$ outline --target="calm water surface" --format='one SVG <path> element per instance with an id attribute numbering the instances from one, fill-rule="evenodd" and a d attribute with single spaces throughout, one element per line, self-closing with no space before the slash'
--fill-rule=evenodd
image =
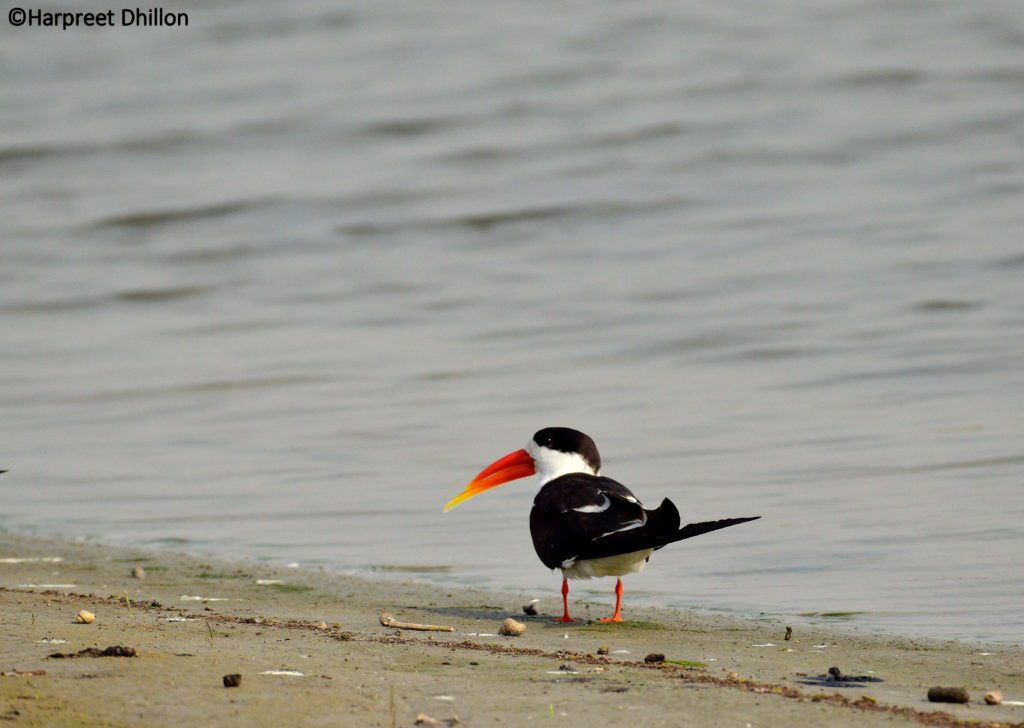
<path id="1" fill-rule="evenodd" d="M 3 30 L 0 53 L 0 421 L 0 526 L 356 570 L 441 566 L 421 577 L 556 595 L 558 579 L 535 560 L 527 530 L 532 484 L 506 485 L 444 516 L 440 509 L 476 471 L 547 425 L 571 425 L 595 436 L 606 470 L 652 504 L 667 496 L 692 520 L 761 514 L 764 520 L 668 548 L 627 585 L 627 599 L 746 613 L 855 612 L 853 624 L 938 636 L 1021 642 L 1024 631 L 1024 11 L 1020 2 L 624 3 L 225 2 L 176 5 L 190 13 L 189 29 Z M 580 583 L 576 593 L 610 595 L 613 582 Z"/>

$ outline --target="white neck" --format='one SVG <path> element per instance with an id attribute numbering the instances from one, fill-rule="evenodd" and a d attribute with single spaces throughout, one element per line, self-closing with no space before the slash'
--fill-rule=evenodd
<path id="1" fill-rule="evenodd" d="M 534 460 L 536 472 L 538 476 L 538 489 L 553 479 L 572 473 L 584 473 L 592 475 L 598 475 L 600 471 L 595 471 L 585 459 L 579 453 L 567 453 L 537 445 L 531 441 L 527 448 Z"/>

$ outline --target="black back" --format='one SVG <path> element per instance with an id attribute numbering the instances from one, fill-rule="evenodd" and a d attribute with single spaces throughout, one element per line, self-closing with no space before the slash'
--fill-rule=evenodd
<path id="1" fill-rule="evenodd" d="M 583 554 L 591 550 L 595 542 L 603 540 L 627 526 L 632 526 L 631 531 L 646 531 L 648 525 L 657 527 L 657 532 L 671 533 L 679 528 L 679 520 L 677 512 L 674 520 L 664 524 L 662 518 L 654 517 L 655 523 L 648 523 L 658 512 L 646 510 L 627 487 L 609 478 L 581 473 L 572 473 L 554 479 L 542 487 L 535 498 L 530 518 L 531 533 L 535 549 L 542 562 L 550 568 L 558 568 L 566 559 L 583 558 Z"/>

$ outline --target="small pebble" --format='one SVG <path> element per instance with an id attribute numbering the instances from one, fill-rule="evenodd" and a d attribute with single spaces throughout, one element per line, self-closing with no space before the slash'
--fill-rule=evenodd
<path id="1" fill-rule="evenodd" d="M 235 674 L 228 674 L 223 676 L 223 684 L 225 688 L 237 687 L 240 686 L 242 675 L 237 673 Z"/>
<path id="2" fill-rule="evenodd" d="M 316 628 L 319 630 L 327 630 L 328 626 L 325 622 L 321 621 L 321 622 L 317 623 Z"/>
<path id="3" fill-rule="evenodd" d="M 967 703 L 969 700 L 969 695 L 966 689 L 961 687 L 951 687 L 935 686 L 928 690 L 927 697 L 930 702 L 959 703 Z"/>
<path id="4" fill-rule="evenodd" d="M 1003 697 L 1000 691 L 993 690 L 986 693 L 984 697 L 985 703 L 989 705 L 1000 705 L 1003 701 Z"/>
<path id="5" fill-rule="evenodd" d="M 526 629 L 526 625 L 511 618 L 506 618 L 499 629 L 499 634 L 506 636 L 518 636 L 524 633 Z"/>
<path id="6" fill-rule="evenodd" d="M 77 615 L 74 621 L 79 624 L 92 624 L 95 620 L 95 614 L 85 610 L 81 610 Z"/>
<path id="7" fill-rule="evenodd" d="M 535 603 L 530 603 L 522 607 L 524 614 L 530 616 L 535 616 L 539 614 Z"/>
<path id="8" fill-rule="evenodd" d="M 603 645 L 597 648 L 596 655 L 609 655 L 609 646 Z"/>
<path id="9" fill-rule="evenodd" d="M 145 579 L 146 573 L 143 567 L 137 565 L 133 568 L 132 573 L 133 577 L 140 580 Z"/>
<path id="10" fill-rule="evenodd" d="M 654 664 L 661 663 L 665 661 L 665 655 L 660 653 L 651 653 L 644 657 L 644 662 L 650 664 Z"/>

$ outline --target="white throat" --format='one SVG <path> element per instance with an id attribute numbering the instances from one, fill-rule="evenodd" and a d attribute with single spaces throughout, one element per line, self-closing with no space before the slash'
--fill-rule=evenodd
<path id="1" fill-rule="evenodd" d="M 578 453 L 567 453 L 541 446 L 532 441 L 528 444 L 527 449 L 533 458 L 538 479 L 538 489 L 553 479 L 572 473 L 584 473 L 592 475 L 599 475 L 599 470 L 595 471 L 587 461 Z"/>

